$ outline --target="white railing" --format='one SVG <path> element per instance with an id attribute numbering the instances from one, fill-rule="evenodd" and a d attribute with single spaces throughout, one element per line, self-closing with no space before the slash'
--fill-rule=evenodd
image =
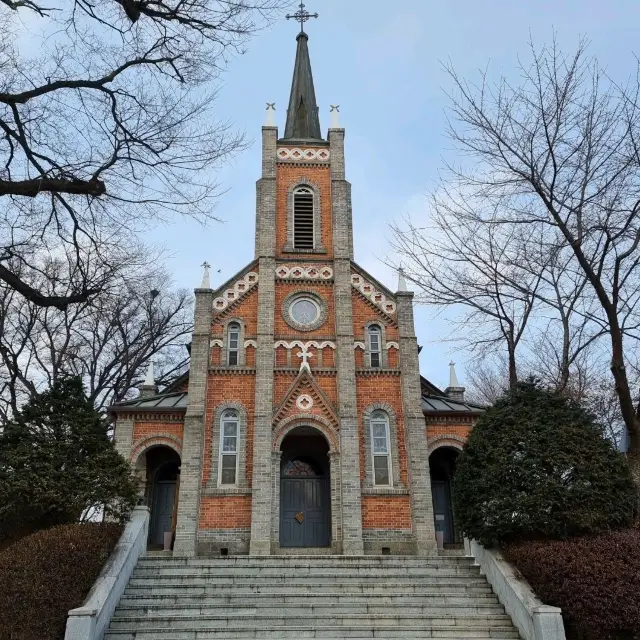
<path id="1" fill-rule="evenodd" d="M 135 507 L 130 520 L 125 527 L 124 531 L 81 607 L 69 611 L 64 640 L 102 640 L 119 600 L 123 593 L 140 556 L 146 550 L 149 524 L 149 509 L 145 506 Z"/>
<path id="2" fill-rule="evenodd" d="M 506 611 L 518 629 L 524 640 L 565 640 L 565 632 L 560 608 L 544 605 L 537 597 L 529 584 L 524 578 L 502 555 L 499 551 L 492 549 L 486 549 L 478 542 L 465 539 L 465 550 L 468 555 L 473 556 L 481 571 L 485 575 Z"/>

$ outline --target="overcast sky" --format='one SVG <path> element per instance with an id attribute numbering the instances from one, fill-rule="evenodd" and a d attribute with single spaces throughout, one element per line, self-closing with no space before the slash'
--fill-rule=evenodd
<path id="1" fill-rule="evenodd" d="M 581 35 L 591 42 L 590 50 L 613 77 L 623 81 L 633 71 L 640 20 L 640 3 L 636 0 L 472 0 L 437 2 L 430 0 L 308 0 L 307 9 L 321 17 L 308 23 L 310 53 L 323 133 L 329 124 L 329 104 L 340 104 L 341 123 L 346 129 L 346 172 L 353 186 L 355 260 L 394 291 L 397 277 L 379 261 L 388 253 L 388 223 L 408 213 L 418 221 L 426 215 L 424 195 L 432 188 L 451 146 L 444 134 L 444 114 L 449 84 L 441 63 L 450 59 L 458 72 L 472 81 L 487 64 L 491 76 L 514 75 L 518 57 L 526 58 L 529 35 L 537 45 L 551 40 L 554 29 L 564 51 L 573 51 Z M 192 288 L 198 284 L 204 259 L 213 265 L 213 287 L 219 285 L 254 258 L 255 182 L 260 172 L 260 129 L 264 121 L 266 101 L 276 103 L 278 125 L 283 131 L 296 46 L 297 24 L 282 19 L 252 40 L 246 54 L 232 61 L 225 75 L 217 104 L 217 116 L 245 132 L 252 144 L 217 174 L 226 192 L 221 198 L 216 212 L 225 224 L 210 223 L 204 230 L 198 223 L 183 220 L 150 230 L 150 241 L 164 245 L 171 256 L 169 262 L 177 285 Z M 434 317 L 432 309 L 416 308 L 416 328 L 420 345 L 422 374 L 440 386 L 447 386 L 449 360 L 453 357 L 463 384 L 466 354 L 452 351 L 452 345 L 441 341 L 451 332 L 445 319 Z"/>

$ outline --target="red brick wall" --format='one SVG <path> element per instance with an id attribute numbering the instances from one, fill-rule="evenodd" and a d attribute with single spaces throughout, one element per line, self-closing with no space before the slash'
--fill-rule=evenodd
<path id="1" fill-rule="evenodd" d="M 139 441 L 150 436 L 169 434 L 180 439 L 183 439 L 183 431 L 184 427 L 183 423 L 173 422 L 165 422 L 158 420 L 159 421 L 136 422 L 134 426 L 133 434 L 132 451 L 136 448 Z"/>
<path id="2" fill-rule="evenodd" d="M 334 298 L 332 286 L 319 284 L 307 280 L 299 283 L 280 282 L 276 281 L 275 310 L 275 324 L 274 329 L 276 339 L 291 338 L 306 341 L 312 340 L 317 337 L 335 336 Z M 312 331 L 299 332 L 289 326 L 283 318 L 281 311 L 283 301 L 288 295 L 300 289 L 314 293 L 326 303 L 328 311 L 328 319 L 320 328 Z"/>
<path id="3" fill-rule="evenodd" d="M 411 529 L 411 512 L 409 496 L 362 496 L 362 521 L 364 529 L 372 528 L 379 529 Z"/>
<path id="4" fill-rule="evenodd" d="M 200 508 L 199 529 L 230 529 L 250 527 L 251 523 L 251 496 L 203 496 L 201 499 Z"/>
<path id="5" fill-rule="evenodd" d="M 253 434 L 255 391 L 255 376 L 232 373 L 216 373 L 209 376 L 205 417 L 205 434 L 204 441 L 202 482 L 203 486 L 209 478 L 211 467 L 212 446 L 213 438 L 219 436 L 218 426 L 215 424 L 215 436 L 213 423 L 216 407 L 223 402 L 237 401 L 244 405 L 247 410 L 248 421 L 245 448 L 245 460 L 248 483 L 251 485 L 253 454 Z"/>
<path id="6" fill-rule="evenodd" d="M 364 342 L 365 338 L 365 324 L 370 321 L 375 321 L 384 326 L 387 341 L 398 341 L 398 329 L 396 323 L 390 320 L 387 316 L 364 300 L 361 295 L 354 289 L 352 289 L 353 322 L 354 324 L 354 336 L 355 340 Z"/>
<path id="7" fill-rule="evenodd" d="M 324 259 L 333 259 L 333 251 L 332 220 L 331 201 L 331 182 L 329 165 L 323 166 L 299 166 L 281 163 L 276 166 L 276 229 L 277 257 L 290 257 L 291 254 L 286 254 L 282 250 L 287 240 L 287 198 L 289 187 L 303 177 L 307 178 L 319 187 L 321 200 L 322 235 L 322 241 L 327 253 L 320 256 Z M 314 254 L 309 254 L 309 260 L 318 259 Z"/>
<path id="8" fill-rule="evenodd" d="M 363 411 L 371 404 L 377 402 L 385 402 L 392 406 L 396 414 L 397 422 L 397 435 L 398 457 L 400 465 L 400 474 L 402 482 L 407 486 L 407 468 L 404 425 L 401 384 L 401 378 L 397 375 L 381 375 L 368 376 L 357 375 L 357 410 L 359 418 L 360 462 L 361 479 L 365 479 L 365 457 L 368 453 L 365 446 Z"/>

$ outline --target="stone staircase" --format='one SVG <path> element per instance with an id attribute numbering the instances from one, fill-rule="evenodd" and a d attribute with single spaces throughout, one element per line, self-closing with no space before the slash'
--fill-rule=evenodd
<path id="1" fill-rule="evenodd" d="M 106 640 L 165 640 L 344 638 L 415 638 L 454 639 L 519 638 L 518 633 L 486 581 L 470 558 L 461 557 L 343 556 L 281 556 L 259 557 L 238 556 L 215 559 L 184 559 L 149 555 L 140 559 L 105 636 Z"/>

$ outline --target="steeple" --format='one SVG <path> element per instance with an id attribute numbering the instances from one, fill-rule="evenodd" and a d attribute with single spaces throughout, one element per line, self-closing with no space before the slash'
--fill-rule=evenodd
<path id="1" fill-rule="evenodd" d="M 302 30 L 297 37 L 297 49 L 291 91 L 286 123 L 284 139 L 295 140 L 322 140 L 319 118 L 308 47 L 308 34 Z"/>

